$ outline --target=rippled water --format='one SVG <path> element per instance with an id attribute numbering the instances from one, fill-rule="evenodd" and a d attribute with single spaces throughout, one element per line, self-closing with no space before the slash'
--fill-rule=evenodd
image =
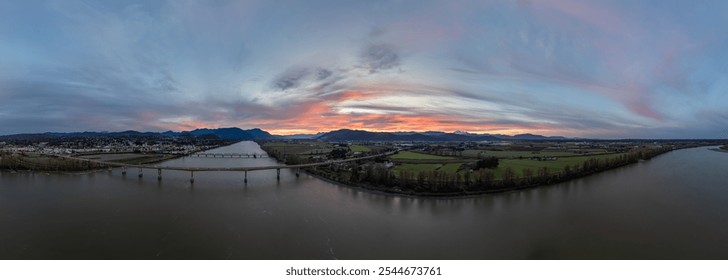
<path id="1" fill-rule="evenodd" d="M 561 184 L 523 191 L 472 198 L 442 199 L 402 197 L 364 191 L 334 184 L 303 174 L 299 177 L 284 169 L 278 182 L 274 170 L 248 173 L 249 181 L 245 185 L 242 172 L 196 172 L 194 185 L 190 183 L 188 172 L 164 171 L 162 181 L 156 181 L 156 170 L 144 170 L 144 178 L 138 178 L 135 168 L 122 177 L 120 169 L 76 175 L 0 172 L 0 258 L 11 259 L 388 259 L 508 259 L 534 258 L 599 259 L 728 258 L 728 153 L 714 152 L 704 147 L 671 152 L 648 161 Z M 276 164 L 273 159 L 207 158 L 187 157 L 161 164 L 180 166 L 259 166 Z M 254 142 L 241 142 L 214 152 L 262 152 Z"/>

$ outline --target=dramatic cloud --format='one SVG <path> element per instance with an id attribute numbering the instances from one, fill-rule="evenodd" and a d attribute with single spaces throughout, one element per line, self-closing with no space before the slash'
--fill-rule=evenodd
<path id="1" fill-rule="evenodd" d="M 309 133 L 345 128 L 391 131 L 461 130 L 486 133 L 529 133 L 589 137 L 728 138 L 728 66 L 728 34 L 724 30 L 728 20 L 723 13 L 728 7 L 725 1 L 687 2 L 642 1 L 630 2 L 561 0 L 549 1 L 372 1 L 75 1 L 7 1 L 0 3 L 0 134 L 52 131 L 117 130 L 186 130 L 201 127 L 258 127 L 277 133 Z"/>
<path id="2" fill-rule="evenodd" d="M 381 70 L 386 70 L 394 68 L 400 65 L 400 59 L 398 55 L 394 50 L 392 46 L 384 44 L 369 44 L 364 50 L 361 55 L 361 60 L 364 67 L 369 70 L 370 74 Z"/>
<path id="3" fill-rule="evenodd" d="M 308 69 L 302 68 L 292 68 L 294 69 L 289 69 L 283 73 L 274 80 L 272 85 L 273 89 L 278 90 L 286 90 L 298 87 L 305 78 L 310 74 Z"/>

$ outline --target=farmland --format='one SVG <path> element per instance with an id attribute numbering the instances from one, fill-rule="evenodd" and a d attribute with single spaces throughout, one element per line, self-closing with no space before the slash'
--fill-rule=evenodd
<path id="1" fill-rule="evenodd" d="M 594 150 L 581 153 L 570 152 L 564 151 L 520 151 L 502 150 L 504 151 L 496 150 L 466 150 L 462 152 L 462 157 L 470 157 L 475 158 L 490 157 L 490 156 L 504 159 L 507 158 L 518 158 L 541 157 L 563 157 L 582 156 L 586 153 L 591 154 L 602 154 L 607 152 L 603 150 Z"/>
<path id="2" fill-rule="evenodd" d="M 352 152 L 370 152 L 371 150 L 371 148 L 366 146 L 360 145 L 351 145 L 349 147 Z"/>
<path id="3" fill-rule="evenodd" d="M 454 157 L 441 156 L 435 155 L 426 154 L 407 151 L 403 151 L 390 157 L 390 158 L 395 159 L 404 159 L 425 160 L 429 160 L 450 159 L 454 159 Z"/>
<path id="4" fill-rule="evenodd" d="M 425 193 L 429 194 L 486 192 L 555 183 L 644 160 L 676 148 L 672 145 L 663 145 L 656 143 L 589 143 L 585 142 L 563 143 L 559 142 L 481 143 L 421 143 L 369 142 L 312 142 L 273 142 L 260 144 L 265 151 L 287 164 L 328 161 L 378 154 L 384 151 L 398 151 L 391 155 L 374 159 L 360 160 L 321 166 L 308 172 L 346 184 L 373 188 L 378 190 L 409 193 Z"/>

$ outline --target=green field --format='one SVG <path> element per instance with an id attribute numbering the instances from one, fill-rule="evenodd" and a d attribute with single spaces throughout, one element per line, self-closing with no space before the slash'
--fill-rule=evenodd
<path id="1" fill-rule="evenodd" d="M 349 147 L 352 152 L 370 152 L 371 150 L 372 149 L 366 146 L 358 145 L 352 145 Z"/>
<path id="2" fill-rule="evenodd" d="M 444 171 L 448 173 L 456 173 L 461 166 L 463 164 L 459 163 L 449 163 L 444 165 L 438 170 L 443 171 Z"/>
<path id="3" fill-rule="evenodd" d="M 308 154 L 323 154 L 330 153 L 333 148 L 331 144 L 316 142 L 297 142 L 293 143 L 281 142 L 268 142 L 263 144 L 264 147 L 273 149 L 277 152 L 283 154 L 284 152 L 287 154 L 297 154 L 301 155 Z"/>
<path id="4" fill-rule="evenodd" d="M 404 163 L 406 164 L 401 164 L 394 167 L 393 171 L 395 176 L 399 176 L 399 172 L 405 170 L 403 171 L 408 171 L 413 172 L 415 176 L 419 172 L 433 171 L 436 170 L 443 171 L 449 173 L 456 173 L 462 164 L 460 163 L 435 164 L 416 164 Z"/>
<path id="5" fill-rule="evenodd" d="M 416 173 L 419 172 L 427 171 L 431 171 L 441 167 L 444 164 L 401 164 L 396 166 L 395 166 L 393 170 L 395 175 L 399 175 L 400 170 L 401 171 L 408 171 Z"/>
<path id="6" fill-rule="evenodd" d="M 524 169 L 529 168 L 535 173 L 541 168 L 546 167 L 552 173 L 563 171 L 563 168 L 568 165 L 573 167 L 574 165 L 580 166 L 585 161 L 590 158 L 602 159 L 615 157 L 622 154 L 607 154 L 605 155 L 586 156 L 576 157 L 571 157 L 559 158 L 554 161 L 542 161 L 523 159 L 501 159 L 498 167 L 494 170 L 496 178 L 500 179 L 505 169 L 509 167 L 514 171 L 517 177 L 522 177 Z"/>
<path id="7" fill-rule="evenodd" d="M 553 157 L 576 156 L 580 156 L 581 154 L 571 152 L 549 151 L 502 151 L 480 150 L 466 150 L 461 154 L 465 157 L 475 158 L 479 156 L 482 157 L 487 157 L 491 156 L 501 158 L 516 158 L 521 157 L 525 158 L 532 157 Z"/>
<path id="8" fill-rule="evenodd" d="M 454 159 L 453 157 L 439 156 L 413 152 L 406 151 L 402 151 L 394 155 L 390 156 L 390 158 L 395 159 Z"/>
<path id="9" fill-rule="evenodd" d="M 563 172 L 563 168 L 568 165 L 574 167 L 579 166 L 585 161 L 590 158 L 594 158 L 601 159 L 615 157 L 622 154 L 607 154 L 605 155 L 570 157 L 560 158 L 553 161 L 543 161 L 523 159 L 501 159 L 498 167 L 493 170 L 495 175 L 496 179 L 501 179 L 505 169 L 509 167 L 514 171 L 517 177 L 523 177 L 523 169 L 530 168 L 535 176 L 540 168 L 547 167 L 550 173 Z M 399 170 L 405 170 L 416 173 L 423 171 L 430 171 L 437 170 L 444 171 L 448 173 L 456 173 L 462 164 L 460 163 L 448 163 L 444 164 L 432 163 L 406 163 L 395 166 L 394 171 L 395 176 L 399 176 Z M 412 153 L 418 155 L 422 154 Z"/>

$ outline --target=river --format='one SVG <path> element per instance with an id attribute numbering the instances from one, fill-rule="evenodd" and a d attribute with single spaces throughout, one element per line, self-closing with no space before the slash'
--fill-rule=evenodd
<path id="1" fill-rule="evenodd" d="M 330 183 L 302 173 L 300 177 L 288 170 L 282 170 L 280 181 L 276 180 L 275 170 L 250 172 L 246 185 L 241 172 L 197 172 L 192 184 L 187 172 L 165 171 L 160 182 L 155 170 L 145 170 L 141 179 L 134 168 L 123 177 L 120 169 L 82 174 L 13 173 L 0 171 L 0 258 L 7 259 L 728 259 L 728 154 L 701 147 L 670 152 L 647 161 L 559 184 L 522 191 L 467 198 L 415 198 L 376 193 Z M 268 158 L 207 158 L 187 157 L 168 161 L 161 165 L 219 167 L 275 165 L 275 161 Z M 262 153 L 259 146 L 252 142 L 240 142 L 211 152 Z"/>

